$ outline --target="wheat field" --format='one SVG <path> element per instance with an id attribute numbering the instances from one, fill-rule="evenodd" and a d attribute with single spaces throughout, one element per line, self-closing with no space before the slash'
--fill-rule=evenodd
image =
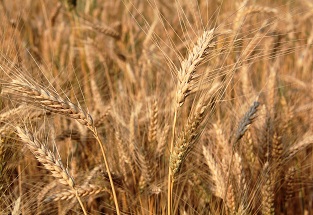
<path id="1" fill-rule="evenodd" d="M 221 215 L 239 214 L 245 215 L 294 214 L 313 215 L 313 2 L 309 0 L 172 0 L 0 0 L 0 214 L 92 214 L 193 215 L 204 214 Z"/>

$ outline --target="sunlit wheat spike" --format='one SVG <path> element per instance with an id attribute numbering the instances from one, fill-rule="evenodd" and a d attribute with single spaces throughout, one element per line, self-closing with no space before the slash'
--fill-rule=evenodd
<path id="1" fill-rule="evenodd" d="M 215 33 L 215 29 L 208 31 L 204 31 L 204 33 L 199 37 L 197 42 L 193 49 L 189 52 L 188 57 L 181 62 L 181 67 L 178 72 L 178 81 L 176 93 L 176 103 L 178 106 L 182 106 L 187 96 L 191 93 L 191 89 L 193 84 L 192 81 L 199 77 L 195 72 L 198 66 L 203 62 L 205 58 L 209 53 L 209 49 L 215 47 L 214 39 Z"/>
<path id="2" fill-rule="evenodd" d="M 98 185 L 88 184 L 89 185 L 79 186 L 76 189 L 79 197 L 83 197 L 93 195 L 95 195 L 101 192 L 105 192 L 110 193 L 110 189 L 109 191 L 106 187 L 102 187 Z M 75 191 L 74 191 L 71 189 L 65 189 L 60 192 L 47 197 L 45 197 L 47 198 L 43 201 L 47 203 L 53 201 L 65 200 L 69 200 L 75 198 Z"/>
<path id="3" fill-rule="evenodd" d="M 18 127 L 16 127 L 17 133 L 23 142 L 25 142 L 30 151 L 33 153 L 38 161 L 43 164 L 46 169 L 50 171 L 55 178 L 59 179 L 60 183 L 67 185 L 73 188 L 75 184 L 73 179 L 70 175 L 69 173 L 64 167 L 60 159 L 57 159 L 53 153 L 43 144 L 36 139 L 31 132 L 24 128 Z"/>
<path id="4" fill-rule="evenodd" d="M 35 102 L 35 104 L 39 105 L 53 112 L 65 115 L 76 120 L 80 123 L 92 129 L 93 127 L 93 120 L 90 114 L 86 113 L 81 107 L 74 104 L 68 99 L 64 99 L 56 93 L 48 90 L 43 88 L 38 85 L 35 85 L 29 82 L 24 81 L 22 80 L 15 80 L 8 84 L 4 85 L 5 89 L 4 93 L 12 94 L 15 95 L 19 94 L 24 96 L 25 100 L 31 102 L 29 103 Z"/>

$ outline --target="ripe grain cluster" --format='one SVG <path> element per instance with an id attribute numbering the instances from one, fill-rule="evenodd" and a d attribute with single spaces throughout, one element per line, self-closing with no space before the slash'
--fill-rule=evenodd
<path id="1" fill-rule="evenodd" d="M 313 176 L 313 48 L 313 4 L 308 0 L 291 1 L 213 0 L 142 1 L 130 0 L 115 1 L 95 0 L 53 0 L 49 1 L 1 0 L 0 8 L 0 214 L 168 214 L 254 214 L 258 215 L 283 214 L 312 214 Z"/>

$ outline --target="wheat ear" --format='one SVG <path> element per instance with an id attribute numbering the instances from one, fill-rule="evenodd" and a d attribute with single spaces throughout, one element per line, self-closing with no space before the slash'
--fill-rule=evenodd
<path id="1" fill-rule="evenodd" d="M 209 31 L 205 31 L 198 39 L 196 44 L 186 59 L 181 62 L 181 67 L 178 72 L 178 83 L 176 93 L 176 103 L 178 106 L 182 106 L 186 98 L 189 94 L 193 92 L 194 81 L 201 76 L 195 74 L 197 68 L 203 61 L 208 54 L 209 53 L 209 49 L 214 47 L 215 43 L 213 42 L 215 34 L 215 29 Z"/>
<path id="2" fill-rule="evenodd" d="M 189 94 L 193 92 L 195 84 L 196 79 L 197 79 L 201 76 L 195 74 L 197 67 L 203 62 L 204 58 L 208 55 L 209 49 L 214 47 L 215 43 L 213 42 L 215 33 L 215 29 L 211 29 L 210 31 L 204 31 L 202 35 L 198 39 L 196 44 L 190 53 L 189 53 L 187 58 L 181 62 L 181 67 L 178 71 L 178 82 L 176 88 L 176 97 L 174 107 L 174 113 L 172 131 L 170 145 L 170 153 L 173 154 L 173 148 L 175 136 L 175 131 L 177 116 L 178 107 L 182 106 L 184 103 L 186 98 Z M 172 214 L 172 199 L 173 179 L 173 175 L 172 171 L 173 167 L 170 163 L 169 167 L 168 180 L 168 215 Z"/>
<path id="3" fill-rule="evenodd" d="M 274 188 L 273 175 L 271 171 L 269 169 L 269 162 L 264 163 L 263 172 L 265 179 L 265 180 L 263 185 L 261 195 L 262 193 L 262 214 L 266 215 L 270 215 L 274 214 L 274 192 Z"/>
<path id="4" fill-rule="evenodd" d="M 83 197 L 93 195 L 95 195 L 101 192 L 106 192 L 110 193 L 110 192 L 107 188 L 96 185 L 90 184 L 82 186 L 80 186 L 76 187 L 77 192 L 79 197 Z M 77 193 L 70 189 L 66 189 L 61 192 L 50 196 L 45 199 L 44 202 L 58 201 L 61 200 L 69 200 L 74 198 L 76 194 Z"/>
<path id="5" fill-rule="evenodd" d="M 10 83 L 5 86 L 7 93 L 20 93 L 24 94 L 25 99 L 31 102 L 41 106 L 53 112 L 63 115 L 67 116 L 74 119 L 91 130 L 97 142 L 100 147 L 103 158 L 108 174 L 110 181 L 113 196 L 117 214 L 120 215 L 120 211 L 119 208 L 116 194 L 113 182 L 103 144 L 94 125 L 93 120 L 90 114 L 86 113 L 81 107 L 74 104 L 68 99 L 64 99 L 55 92 L 51 92 L 46 90 L 41 87 L 21 78 Z"/>
<path id="6" fill-rule="evenodd" d="M 65 115 L 76 120 L 80 123 L 84 125 L 93 130 L 93 120 L 91 116 L 84 111 L 81 107 L 74 104 L 68 99 L 64 99 L 57 94 L 58 93 L 47 91 L 49 90 L 44 89 L 37 85 L 32 84 L 32 83 L 21 80 L 15 80 L 11 83 L 7 84 L 4 92 L 14 94 L 21 93 L 27 101 L 31 102 L 35 102 L 35 104 L 39 105 L 50 111 L 60 114 Z"/>
<path id="7" fill-rule="evenodd" d="M 194 144 L 198 138 L 201 132 L 197 132 L 199 131 L 199 127 L 205 116 L 206 111 L 209 105 L 208 104 L 207 99 L 204 98 L 206 97 L 202 97 L 196 106 L 195 111 L 188 118 L 187 124 L 186 125 L 171 153 L 170 162 L 171 173 L 172 173 L 174 177 L 179 171 L 186 157 L 190 151 L 193 147 Z"/>
<path id="8" fill-rule="evenodd" d="M 75 184 L 73 179 L 70 175 L 69 173 L 64 167 L 60 159 L 57 159 L 53 153 L 47 148 L 47 146 L 38 141 L 33 135 L 33 134 L 26 129 L 24 129 L 20 127 L 16 127 L 17 133 L 21 140 L 26 143 L 29 149 L 35 156 L 38 161 L 43 164 L 44 167 L 51 172 L 54 177 L 58 179 L 60 183 L 69 186 L 71 189 L 76 195 L 77 200 L 78 200 L 80 205 L 83 210 L 84 214 L 87 215 L 87 213 L 79 197 L 79 195 L 77 195 L 78 191 L 75 187 Z"/>
<path id="9" fill-rule="evenodd" d="M 245 114 L 241 120 L 239 124 L 238 128 L 235 135 L 234 144 L 236 144 L 244 135 L 248 128 L 251 124 L 255 118 L 256 117 L 256 113 L 258 109 L 257 109 L 259 105 L 259 102 L 255 101 L 253 104 Z"/>

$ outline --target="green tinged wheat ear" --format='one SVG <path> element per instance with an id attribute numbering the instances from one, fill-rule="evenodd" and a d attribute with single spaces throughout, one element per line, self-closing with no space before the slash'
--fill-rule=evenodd
<path id="1" fill-rule="evenodd" d="M 216 88 L 212 87 L 211 92 L 206 95 L 202 95 L 196 105 L 194 109 L 188 118 L 187 122 L 183 130 L 179 136 L 171 154 L 170 159 L 170 167 L 173 175 L 176 175 L 179 171 L 186 157 L 193 147 L 201 133 L 200 125 L 205 118 L 207 112 L 210 106 L 209 101 L 211 98 L 212 93 L 214 93 Z"/>

